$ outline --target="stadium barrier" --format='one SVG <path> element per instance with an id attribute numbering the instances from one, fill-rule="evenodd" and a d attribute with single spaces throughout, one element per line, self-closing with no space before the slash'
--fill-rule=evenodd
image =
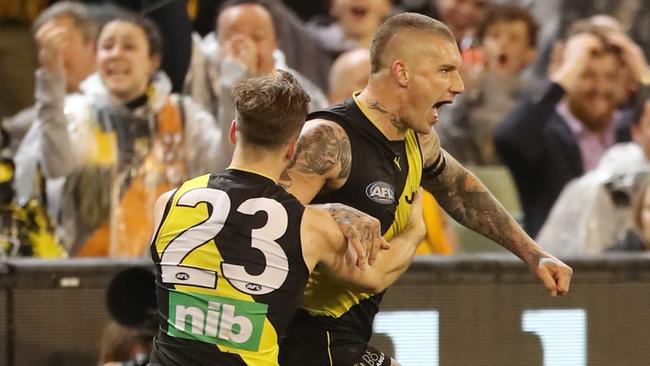
<path id="1" fill-rule="evenodd" d="M 529 366 L 576 366 L 647 365 L 650 358 L 650 316 L 650 254 L 624 254 L 601 257 L 567 259 L 575 271 L 570 295 L 551 298 L 523 264 L 511 255 L 491 254 L 447 257 L 418 257 L 398 282 L 388 290 L 376 321 L 372 343 L 394 356 L 405 366 L 506 365 Z M 17 366 L 71 366 L 96 365 L 101 332 L 108 319 L 104 298 L 107 285 L 116 273 L 133 266 L 151 268 L 149 261 L 94 260 L 41 261 L 15 259 L 0 264 L 0 365 Z"/>

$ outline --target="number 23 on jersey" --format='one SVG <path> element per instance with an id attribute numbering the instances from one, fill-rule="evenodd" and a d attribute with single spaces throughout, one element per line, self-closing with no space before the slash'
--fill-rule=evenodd
<path id="1" fill-rule="evenodd" d="M 162 282 L 167 284 L 191 286 L 215 290 L 219 274 L 235 288 L 244 293 L 252 295 L 263 295 L 280 288 L 286 279 L 289 267 L 287 257 L 283 249 L 276 241 L 285 234 L 288 224 L 287 211 L 280 203 L 273 199 L 261 197 L 247 199 L 235 209 L 231 207 L 231 198 L 222 190 L 210 188 L 196 188 L 182 192 L 176 191 L 172 197 L 171 207 L 162 219 L 156 235 L 153 240 L 159 254 Z M 231 249 L 228 243 L 219 243 L 221 230 L 239 230 L 228 222 L 230 216 L 235 214 L 252 216 L 261 211 L 265 212 L 267 219 L 263 226 L 253 229 L 248 233 L 242 233 L 249 238 L 247 243 L 238 243 Z M 224 260 L 221 251 L 233 250 L 235 247 L 241 257 L 258 255 L 255 251 L 261 252 L 264 258 L 264 269 L 259 274 L 250 274 L 243 265 L 228 263 Z"/>

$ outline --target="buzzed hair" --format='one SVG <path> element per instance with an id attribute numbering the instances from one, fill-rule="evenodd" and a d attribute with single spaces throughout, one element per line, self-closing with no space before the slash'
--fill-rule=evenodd
<path id="1" fill-rule="evenodd" d="M 237 128 L 241 135 L 244 142 L 255 146 L 272 150 L 283 146 L 302 129 L 307 115 L 310 98 L 293 75 L 287 71 L 277 70 L 268 75 L 244 79 L 236 85 L 233 91 L 233 96 L 236 109 Z"/>
<path id="2" fill-rule="evenodd" d="M 34 21 L 32 25 L 32 31 L 34 35 L 44 24 L 56 18 L 63 17 L 71 17 L 76 27 L 80 29 L 86 41 L 90 41 L 94 42 L 100 25 L 98 19 L 92 12 L 90 6 L 81 3 L 69 1 L 63 1 L 61 2 L 55 3 L 44 10 Z"/>
<path id="3" fill-rule="evenodd" d="M 424 33 L 429 33 L 441 36 L 453 42 L 456 42 L 451 30 L 442 22 L 421 14 L 409 12 L 405 12 L 390 17 L 382 23 L 373 38 L 370 50 L 370 55 L 371 73 L 377 73 L 382 67 L 381 61 L 386 50 L 386 46 L 393 37 L 403 31 L 408 31 Z"/>

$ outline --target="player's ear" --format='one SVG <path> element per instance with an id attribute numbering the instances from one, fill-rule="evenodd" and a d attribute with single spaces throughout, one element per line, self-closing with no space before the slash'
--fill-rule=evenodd
<path id="1" fill-rule="evenodd" d="M 237 125 L 236 120 L 232 120 L 229 132 L 229 140 L 232 145 L 236 144 L 236 135 Z"/>
<path id="2" fill-rule="evenodd" d="M 285 155 L 285 159 L 288 161 L 292 160 L 296 151 L 297 144 L 299 135 L 293 138 L 292 139 L 288 147 Z"/>
<path id="3" fill-rule="evenodd" d="M 398 59 L 393 62 L 391 66 L 391 74 L 394 79 L 400 84 L 400 86 L 404 87 L 408 86 L 409 80 L 409 74 L 407 70 L 406 65 L 402 60 Z"/>

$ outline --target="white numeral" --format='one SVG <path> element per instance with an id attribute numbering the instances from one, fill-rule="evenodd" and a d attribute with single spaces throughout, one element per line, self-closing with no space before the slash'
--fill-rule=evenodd
<path id="1" fill-rule="evenodd" d="M 212 206 L 211 215 L 203 222 L 190 228 L 174 239 L 167 247 L 163 253 L 161 259 L 162 281 L 166 283 L 188 285 L 212 288 L 216 288 L 216 272 L 207 269 L 185 266 L 180 263 L 192 251 L 214 238 L 222 229 L 230 210 L 230 200 L 227 194 L 220 190 L 201 188 L 186 192 L 177 201 L 176 206 L 195 207 L 202 202 Z"/>
<path id="2" fill-rule="evenodd" d="M 212 270 L 187 266 L 182 263 L 189 253 L 216 237 L 222 229 L 230 213 L 231 200 L 225 192 L 217 189 L 199 188 L 184 193 L 178 200 L 176 206 L 195 207 L 200 203 L 206 203 L 212 207 L 210 215 L 206 220 L 188 229 L 169 243 L 161 257 L 162 282 L 167 283 L 216 288 L 217 273 Z M 238 212 L 247 215 L 254 215 L 261 210 L 267 214 L 267 222 L 260 228 L 251 230 L 251 247 L 261 251 L 265 259 L 265 267 L 261 274 L 252 275 L 247 272 L 244 266 L 221 262 L 221 273 L 234 287 L 243 292 L 256 295 L 266 294 L 280 288 L 285 281 L 289 270 L 287 257 L 281 246 L 275 241 L 284 235 L 288 226 L 288 215 L 285 208 L 278 202 L 269 198 L 253 198 L 245 201 L 238 207 Z"/>

